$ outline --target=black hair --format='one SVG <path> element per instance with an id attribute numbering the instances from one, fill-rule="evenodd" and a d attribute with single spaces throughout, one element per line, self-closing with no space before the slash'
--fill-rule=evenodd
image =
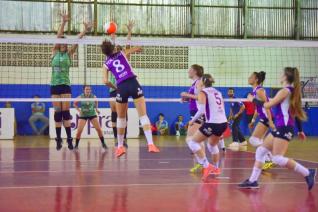
<path id="1" fill-rule="evenodd" d="M 257 81 L 258 85 L 262 85 L 266 77 L 266 72 L 262 71 L 258 72 L 253 72 L 253 73 L 255 76 L 258 82 Z"/>
<path id="2" fill-rule="evenodd" d="M 32 98 L 37 98 L 35 97 L 40 98 L 40 95 L 36 94 L 32 96 L 34 97 Z"/>
<path id="3" fill-rule="evenodd" d="M 89 85 L 83 85 L 83 89 L 84 91 L 86 87 L 92 87 Z"/>
<path id="4" fill-rule="evenodd" d="M 212 87 L 212 84 L 215 82 L 213 77 L 209 74 L 203 74 L 202 79 L 202 81 L 205 87 Z"/>
<path id="5" fill-rule="evenodd" d="M 163 113 L 159 113 L 159 117 L 160 116 L 164 117 L 164 114 Z"/>
<path id="6" fill-rule="evenodd" d="M 233 87 L 229 87 L 228 90 L 230 90 L 234 91 L 234 88 Z"/>
<path id="7" fill-rule="evenodd" d="M 108 40 L 104 40 L 101 46 L 101 49 L 104 55 L 109 56 L 111 56 L 112 55 L 115 48 L 115 46 L 112 42 Z"/>

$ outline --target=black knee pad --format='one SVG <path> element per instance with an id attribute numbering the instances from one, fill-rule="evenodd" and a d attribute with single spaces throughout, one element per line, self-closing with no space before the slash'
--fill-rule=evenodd
<path id="1" fill-rule="evenodd" d="M 72 118 L 72 117 L 69 110 L 65 111 L 62 111 L 62 114 L 63 120 L 68 121 L 66 120 L 71 120 Z"/>
<path id="2" fill-rule="evenodd" d="M 55 122 L 62 122 L 63 117 L 62 116 L 62 112 L 58 111 L 60 112 L 55 112 L 54 114 L 54 118 Z"/>
<path id="3" fill-rule="evenodd" d="M 116 112 L 112 112 L 111 115 L 111 121 L 114 123 L 118 122 L 117 121 L 117 113 Z"/>

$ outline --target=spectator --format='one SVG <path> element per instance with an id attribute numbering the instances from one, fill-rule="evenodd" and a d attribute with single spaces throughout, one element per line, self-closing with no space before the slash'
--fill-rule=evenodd
<path id="1" fill-rule="evenodd" d="M 164 121 L 164 114 L 160 113 L 159 115 L 159 119 L 156 123 L 156 126 L 158 135 L 167 135 L 168 133 L 168 123 L 165 119 Z"/>
<path id="2" fill-rule="evenodd" d="M 243 112 L 244 112 L 245 108 L 244 104 L 241 102 L 232 102 L 231 105 L 230 109 L 230 113 L 229 120 L 231 120 L 233 121 L 232 126 L 232 131 L 233 143 L 231 144 L 230 145 L 231 148 L 236 148 L 240 146 L 241 145 L 247 145 L 247 140 L 246 142 L 245 138 L 242 133 L 240 128 L 240 124 Z M 230 99 L 234 99 L 235 97 L 233 88 L 229 88 L 228 91 L 228 95 Z"/>
<path id="3" fill-rule="evenodd" d="M 246 102 L 243 102 L 245 107 L 245 112 L 247 119 L 247 123 L 251 130 L 252 126 L 252 123 L 251 123 L 253 119 L 255 112 L 255 107 L 254 103 L 248 101 L 244 101 Z M 246 99 L 248 95 L 252 93 L 247 93 L 246 97 Z"/>
<path id="4" fill-rule="evenodd" d="M 36 135 L 42 135 L 49 125 L 49 119 L 44 115 L 45 109 L 45 104 L 42 102 L 37 102 L 37 101 L 31 104 L 32 114 L 30 118 L 29 117 L 29 122 L 33 130 Z M 35 123 L 39 121 L 43 123 L 43 125 L 39 130 L 36 126 Z M 38 99 L 39 97 L 40 96 L 36 95 L 35 94 L 34 99 Z"/>
<path id="5" fill-rule="evenodd" d="M 179 114 L 178 119 L 175 124 L 176 136 L 178 136 L 182 135 L 182 136 L 186 135 L 186 126 L 184 122 L 183 121 L 183 117 L 184 116 L 180 115 Z"/>

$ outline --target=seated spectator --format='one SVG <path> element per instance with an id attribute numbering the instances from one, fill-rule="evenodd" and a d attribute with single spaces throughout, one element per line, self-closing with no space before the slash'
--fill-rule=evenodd
<path id="1" fill-rule="evenodd" d="M 175 124 L 176 136 L 185 135 L 186 135 L 186 129 L 187 131 L 186 127 L 187 128 L 185 123 L 183 121 L 183 117 L 184 116 L 180 115 L 179 114 L 178 119 Z"/>
<path id="2" fill-rule="evenodd" d="M 33 130 L 36 135 L 42 135 L 49 125 L 49 119 L 44 115 L 45 109 L 45 104 L 42 102 L 35 102 L 31 104 L 32 114 L 30 118 L 29 117 L 29 122 Z M 38 129 L 35 124 L 35 123 L 39 121 L 43 123 L 43 125 L 42 127 Z M 34 98 L 38 100 L 39 96 L 35 94 Z"/>
<path id="3" fill-rule="evenodd" d="M 159 115 L 159 119 L 156 123 L 156 126 L 158 135 L 168 135 L 168 123 L 165 119 L 164 121 L 164 114 L 160 113 Z"/>

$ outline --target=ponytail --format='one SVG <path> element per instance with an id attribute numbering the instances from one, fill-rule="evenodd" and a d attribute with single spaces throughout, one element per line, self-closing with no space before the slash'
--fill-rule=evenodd
<path id="1" fill-rule="evenodd" d="M 259 85 L 263 85 L 263 83 L 265 80 L 266 76 L 266 72 L 262 71 L 258 72 L 253 72 L 253 73 L 255 76 L 257 80 L 257 84 Z"/>
<path id="2" fill-rule="evenodd" d="M 302 96 L 301 87 L 300 76 L 299 72 L 297 68 L 287 67 L 286 67 L 284 71 L 287 80 L 290 84 L 293 83 L 294 89 L 294 90 L 291 95 L 290 102 L 290 104 L 291 114 L 296 117 L 303 121 L 307 120 L 307 116 L 305 112 L 302 108 L 302 104 L 301 100 Z"/>
<path id="3" fill-rule="evenodd" d="M 202 79 L 203 84 L 206 88 L 208 87 L 212 87 L 212 84 L 215 82 L 213 77 L 209 74 L 203 74 Z"/>

